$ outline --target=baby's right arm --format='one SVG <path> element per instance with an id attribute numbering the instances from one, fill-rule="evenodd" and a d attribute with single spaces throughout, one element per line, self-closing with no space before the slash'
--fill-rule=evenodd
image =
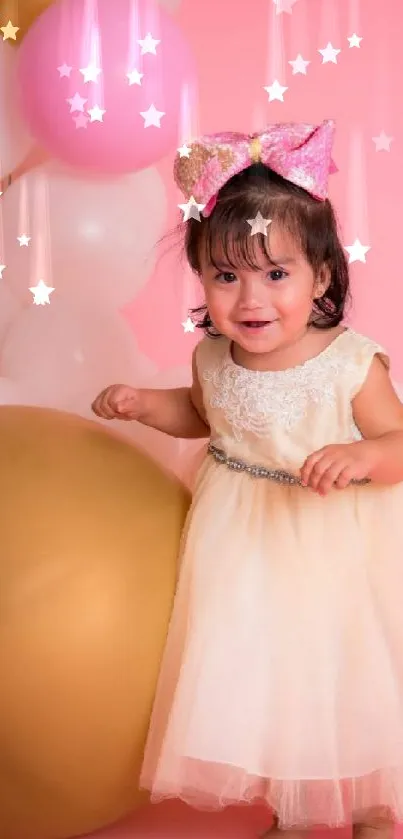
<path id="1" fill-rule="evenodd" d="M 135 420 L 139 422 L 176 438 L 201 438 L 208 437 L 210 432 L 203 404 L 202 392 L 198 376 L 194 350 L 192 362 L 193 380 L 191 387 L 174 389 L 137 389 L 124 385 L 111 385 L 97 396 L 92 405 L 92 409 L 97 416 L 107 419 Z"/>

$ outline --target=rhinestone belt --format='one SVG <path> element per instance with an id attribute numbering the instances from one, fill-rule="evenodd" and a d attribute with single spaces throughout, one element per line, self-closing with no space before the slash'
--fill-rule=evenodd
<path id="1" fill-rule="evenodd" d="M 253 477 L 264 478 L 280 483 L 292 486 L 302 486 L 300 478 L 289 472 L 277 469 L 269 469 L 263 466 L 255 464 L 248 464 L 241 460 L 230 457 L 221 449 L 210 442 L 208 446 L 208 452 L 217 462 L 227 466 L 227 468 L 237 472 L 245 472 Z M 359 485 L 365 485 L 371 482 L 367 477 L 363 479 L 353 479 L 350 484 Z"/>

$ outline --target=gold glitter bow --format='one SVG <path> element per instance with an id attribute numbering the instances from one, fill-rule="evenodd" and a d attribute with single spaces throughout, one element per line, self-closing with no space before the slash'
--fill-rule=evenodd
<path id="1" fill-rule="evenodd" d="M 258 137 L 253 137 L 250 143 L 250 155 L 251 159 L 254 164 L 261 162 L 261 153 L 262 149 L 260 137 L 256 136 Z"/>

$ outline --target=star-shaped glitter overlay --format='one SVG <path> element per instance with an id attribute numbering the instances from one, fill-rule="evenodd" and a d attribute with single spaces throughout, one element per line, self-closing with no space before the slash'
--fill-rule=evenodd
<path id="1" fill-rule="evenodd" d="M 0 30 L 3 34 L 3 41 L 10 39 L 16 41 L 16 34 L 20 28 L 13 25 L 10 19 L 6 26 L 0 27 Z"/>
<path id="2" fill-rule="evenodd" d="M 357 47 L 355 48 L 360 48 L 360 43 L 363 37 L 359 37 L 355 32 L 352 36 L 348 37 L 349 44 L 350 48 Z"/>
<path id="3" fill-rule="evenodd" d="M 251 227 L 250 235 L 252 236 L 260 233 L 267 237 L 267 226 L 271 223 L 271 219 L 262 218 L 263 217 L 259 210 L 257 214 L 254 219 L 248 219 L 247 222 Z"/>
<path id="4" fill-rule="evenodd" d="M 141 47 L 141 56 L 148 53 L 156 55 L 156 45 L 160 44 L 160 40 L 154 39 L 149 32 L 143 40 L 139 39 L 138 43 Z"/>
<path id="5" fill-rule="evenodd" d="M 69 79 L 72 69 L 73 68 L 65 63 L 61 65 L 57 68 L 57 69 L 59 73 L 59 77 L 61 78 L 65 77 Z"/>
<path id="6" fill-rule="evenodd" d="M 194 333 L 195 329 L 195 325 L 190 316 L 185 320 L 187 321 L 182 322 L 182 326 L 184 330 L 185 333 Z"/>
<path id="7" fill-rule="evenodd" d="M 140 114 L 145 120 L 144 124 L 144 128 L 148 127 L 153 126 L 160 128 L 160 122 L 161 118 L 165 115 L 165 112 L 161 112 L 157 110 L 153 103 L 146 112 L 140 112 Z"/>
<path id="8" fill-rule="evenodd" d="M 29 291 L 34 295 L 33 303 L 36 305 L 44 305 L 50 303 L 50 295 L 55 289 L 46 285 L 42 279 L 38 282 L 37 286 L 29 288 Z"/>
<path id="9" fill-rule="evenodd" d="M 0 264 L 0 279 L 3 279 L 3 273 L 7 266 L 3 264 Z"/>
<path id="10" fill-rule="evenodd" d="M 191 148 L 185 144 L 177 150 L 181 158 L 185 157 L 189 158 L 191 152 Z"/>
<path id="11" fill-rule="evenodd" d="M 349 246 L 345 246 L 345 250 L 349 253 L 349 264 L 356 261 L 359 261 L 366 264 L 366 253 L 370 250 L 370 246 L 364 246 L 357 237 L 353 244 Z"/>
<path id="12" fill-rule="evenodd" d="M 136 84 L 141 86 L 141 81 L 143 77 L 144 74 L 141 73 L 135 69 L 126 74 L 129 81 L 129 86 Z"/>
<path id="13" fill-rule="evenodd" d="M 329 63 L 333 63 L 337 64 L 337 57 L 340 52 L 340 49 L 334 48 L 330 42 L 328 42 L 327 46 L 323 49 L 318 50 L 322 57 L 322 64 Z"/>
<path id="14" fill-rule="evenodd" d="M 288 62 L 291 66 L 293 75 L 298 74 L 302 74 L 306 75 L 307 71 L 306 68 L 311 62 L 307 60 L 304 60 L 301 54 L 298 54 L 295 60 L 291 60 Z"/>
<path id="15" fill-rule="evenodd" d="M 84 83 L 95 82 L 95 84 L 98 80 L 98 77 L 102 71 L 99 67 L 98 69 L 94 64 L 80 69 L 80 73 L 84 76 Z"/>
<path id="16" fill-rule="evenodd" d="M 84 113 L 80 113 L 76 116 L 72 116 L 76 126 L 76 129 L 86 129 L 90 120 L 88 116 Z"/>
<path id="17" fill-rule="evenodd" d="M 202 212 L 206 205 L 204 204 L 198 204 L 193 196 L 191 196 L 187 204 L 179 204 L 178 207 L 182 210 L 184 214 L 183 221 L 185 222 L 192 218 L 200 222 L 200 212 Z"/>
<path id="18" fill-rule="evenodd" d="M 22 236 L 17 237 L 17 239 L 20 245 L 20 247 L 24 247 L 22 246 L 28 247 L 31 237 L 24 234 L 20 235 Z"/>
<path id="19" fill-rule="evenodd" d="M 384 151 L 390 152 L 390 144 L 395 139 L 391 136 L 387 136 L 383 129 L 378 136 L 371 138 L 375 144 L 376 152 Z"/>
<path id="20" fill-rule="evenodd" d="M 272 0 L 276 6 L 276 14 L 280 14 L 286 12 L 284 13 L 292 14 L 292 9 L 295 4 L 298 0 Z"/>
<path id="21" fill-rule="evenodd" d="M 88 115 L 89 113 L 91 123 L 96 122 L 103 122 L 103 117 L 106 112 L 106 110 L 105 109 L 101 109 L 98 105 L 94 105 L 91 109 L 88 109 Z"/>
<path id="22" fill-rule="evenodd" d="M 281 85 L 277 79 L 269 86 L 265 86 L 264 89 L 269 95 L 269 102 L 276 100 L 284 102 L 283 95 L 289 88 Z"/>
<path id="23" fill-rule="evenodd" d="M 69 105 L 70 103 L 70 113 L 77 112 L 84 112 L 84 106 L 88 100 L 80 96 L 77 92 L 72 98 L 66 100 Z"/>

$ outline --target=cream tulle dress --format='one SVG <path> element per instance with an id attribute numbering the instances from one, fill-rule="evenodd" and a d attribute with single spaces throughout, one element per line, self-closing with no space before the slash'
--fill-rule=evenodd
<path id="1" fill-rule="evenodd" d="M 252 372 L 234 364 L 227 339 L 203 339 L 198 347 L 197 362 L 214 446 L 225 454 L 208 455 L 199 473 L 193 501 L 184 532 L 177 592 L 145 754 L 140 785 L 151 790 L 153 801 L 175 796 L 198 808 L 216 809 L 232 804 L 263 800 L 276 812 L 283 827 L 319 824 L 342 825 L 370 806 L 389 806 L 398 820 L 403 818 L 403 486 L 353 485 L 322 498 L 307 488 L 287 483 L 281 471 L 297 474 L 307 455 L 327 444 L 361 439 L 352 417 L 351 401 L 364 382 L 375 353 L 389 364 L 380 346 L 348 328 L 318 356 L 297 367 L 278 372 Z M 265 467 L 258 477 L 245 465 Z M 234 458 L 233 469 L 224 458 Z"/>

